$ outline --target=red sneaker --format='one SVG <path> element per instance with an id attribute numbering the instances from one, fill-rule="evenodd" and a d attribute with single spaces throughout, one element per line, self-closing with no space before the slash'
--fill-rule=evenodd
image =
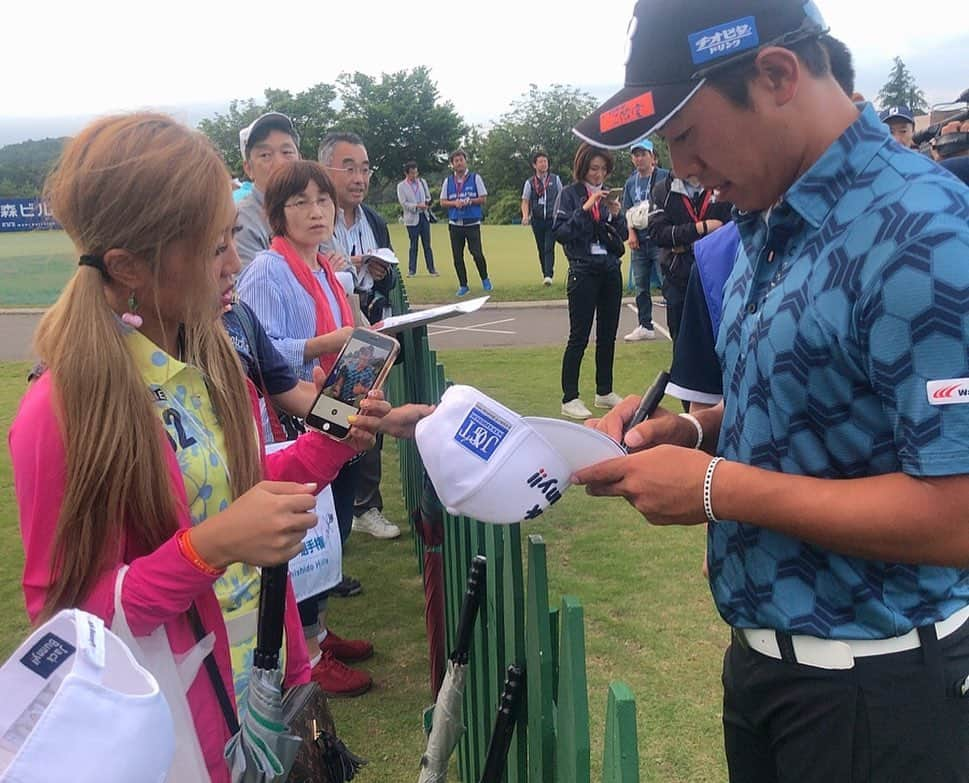
<path id="1" fill-rule="evenodd" d="M 327 635 L 320 645 L 321 651 L 324 655 L 328 652 L 340 661 L 347 663 L 359 662 L 371 658 L 374 651 L 372 642 L 365 640 L 350 640 L 340 637 L 331 630 L 327 628 Z"/>
<path id="2" fill-rule="evenodd" d="M 368 673 L 351 669 L 336 659 L 329 653 L 324 653 L 322 658 L 312 670 L 311 679 L 316 682 L 328 697 L 335 698 L 354 697 L 366 692 L 372 687 L 372 678 Z"/>

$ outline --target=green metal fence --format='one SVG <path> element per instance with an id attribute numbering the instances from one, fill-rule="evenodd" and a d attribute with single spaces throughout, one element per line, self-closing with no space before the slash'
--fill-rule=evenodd
<path id="1" fill-rule="evenodd" d="M 549 602 L 545 543 L 540 536 L 528 536 L 524 551 L 520 525 L 500 526 L 445 514 L 443 550 L 447 647 L 451 649 L 471 559 L 480 554 L 488 558 L 486 593 L 474 634 L 465 697 L 466 731 L 458 747 L 458 769 L 463 783 L 479 782 L 506 669 L 511 663 L 525 665 L 527 702 L 520 714 L 508 757 L 505 780 L 511 783 L 590 783 L 590 745 L 583 610 L 579 598 L 564 596 L 556 607 Z M 400 336 L 403 359 L 389 376 L 386 394 L 394 405 L 410 402 L 437 403 L 447 386 L 445 372 L 428 343 L 426 327 L 404 331 Z M 635 698 L 625 683 L 610 684 L 607 707 L 602 779 L 605 783 L 633 783 L 639 779 Z M 414 441 L 399 441 L 402 490 L 409 511 L 418 507 L 425 474 Z M 392 303 L 395 314 L 409 312 L 406 291 L 401 283 L 393 292 Z M 423 564 L 422 543 L 415 535 L 417 562 Z"/>

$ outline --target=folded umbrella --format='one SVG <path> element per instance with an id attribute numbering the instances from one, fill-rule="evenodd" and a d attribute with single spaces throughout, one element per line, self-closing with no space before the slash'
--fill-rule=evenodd
<path id="1" fill-rule="evenodd" d="M 421 769 L 418 783 L 443 783 L 447 778 L 448 763 L 459 738 L 465 729 L 462 716 L 464 688 L 472 633 L 481 598 L 486 570 L 486 558 L 476 555 L 470 566 L 466 592 L 462 604 L 455 644 L 448 661 L 444 679 L 434 707 L 433 722 L 426 749 L 421 761 Z"/>
<path id="2" fill-rule="evenodd" d="M 525 672 L 522 667 L 512 663 L 508 669 L 485 762 L 479 783 L 500 783 L 504 776 L 511 741 L 524 695 Z"/>
<path id="3" fill-rule="evenodd" d="M 279 653 L 282 645 L 283 625 L 287 586 L 288 564 L 262 569 L 257 641 L 248 690 L 247 708 L 240 722 L 240 730 L 227 743 L 225 753 L 230 769 L 233 783 L 272 783 L 285 781 L 302 743 L 302 739 L 292 734 L 283 719 L 282 686 L 283 674 L 279 667 Z"/>

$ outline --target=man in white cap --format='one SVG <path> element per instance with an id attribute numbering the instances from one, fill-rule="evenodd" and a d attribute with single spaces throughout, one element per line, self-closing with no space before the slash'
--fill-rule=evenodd
<path id="1" fill-rule="evenodd" d="M 724 738 L 731 781 L 966 781 L 969 775 L 969 452 L 969 264 L 969 191 L 927 159 L 890 141 L 874 109 L 854 106 L 830 73 L 828 54 L 818 41 L 826 27 L 814 3 L 797 0 L 641 0 L 631 24 L 625 88 L 576 128 L 591 143 L 619 147 L 654 131 L 667 139 L 675 171 L 715 188 L 731 203 L 741 242 L 724 290 L 719 346 L 724 402 L 693 416 L 659 413 L 624 436 L 632 454 L 577 473 L 593 495 L 623 495 L 654 524 L 708 523 L 709 580 L 717 609 L 731 628 L 731 643 L 724 660 Z M 630 397 L 599 425 L 618 438 L 639 401 Z"/>
<path id="2" fill-rule="evenodd" d="M 237 251 L 243 264 L 247 264 L 260 252 L 269 248 L 270 236 L 268 220 L 265 214 L 263 195 L 270 176 L 282 163 L 299 159 L 299 137 L 290 118 L 278 112 L 270 112 L 260 116 L 240 132 L 240 145 L 245 173 L 252 181 L 252 191 L 238 203 L 238 224 L 241 228 L 235 239 Z"/>
<path id="3" fill-rule="evenodd" d="M 628 342 L 656 339 L 652 317 L 652 305 L 651 290 L 653 277 L 659 275 L 660 248 L 649 237 L 644 228 L 636 228 L 630 225 L 629 210 L 641 204 L 649 204 L 655 186 L 669 177 L 669 171 L 656 165 L 653 143 L 648 138 L 635 141 L 629 151 L 635 169 L 624 184 L 622 199 L 623 210 L 627 213 L 628 243 L 631 253 L 630 263 L 636 290 L 636 304 L 638 319 L 637 327 L 623 338 Z"/>

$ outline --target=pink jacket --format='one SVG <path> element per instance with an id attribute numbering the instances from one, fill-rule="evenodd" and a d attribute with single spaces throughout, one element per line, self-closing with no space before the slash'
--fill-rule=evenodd
<path id="1" fill-rule="evenodd" d="M 233 694 L 233 689 L 227 637 L 219 605 L 212 587 L 215 579 L 198 571 L 179 552 L 174 536 L 153 552 L 143 552 L 127 538 L 120 543 L 117 560 L 99 579 L 80 607 L 103 618 L 110 627 L 114 612 L 114 587 L 119 566 L 129 564 L 122 599 L 129 625 L 134 635 L 148 635 L 163 623 L 174 653 L 184 652 L 197 642 L 186 613 L 194 600 L 205 628 L 216 633 L 215 655 L 228 693 Z M 49 560 L 66 484 L 66 453 L 53 397 L 50 373 L 46 373 L 26 392 L 8 435 L 25 553 L 23 588 L 28 613 L 33 621 L 42 609 L 52 576 Z M 315 432 L 301 437 L 293 447 L 263 457 L 264 475 L 273 480 L 328 484 L 353 454 L 352 449 Z M 212 783 L 228 783 L 229 775 L 222 751 L 230 735 L 212 685 L 203 666 L 187 695 Z M 307 682 L 310 674 L 307 652 L 294 596 L 290 587 L 286 610 L 286 686 Z M 171 484 L 179 503 L 178 527 L 190 528 L 185 488 L 174 450 L 163 436 Z M 254 418 L 259 421 L 257 396 L 249 384 Z"/>

